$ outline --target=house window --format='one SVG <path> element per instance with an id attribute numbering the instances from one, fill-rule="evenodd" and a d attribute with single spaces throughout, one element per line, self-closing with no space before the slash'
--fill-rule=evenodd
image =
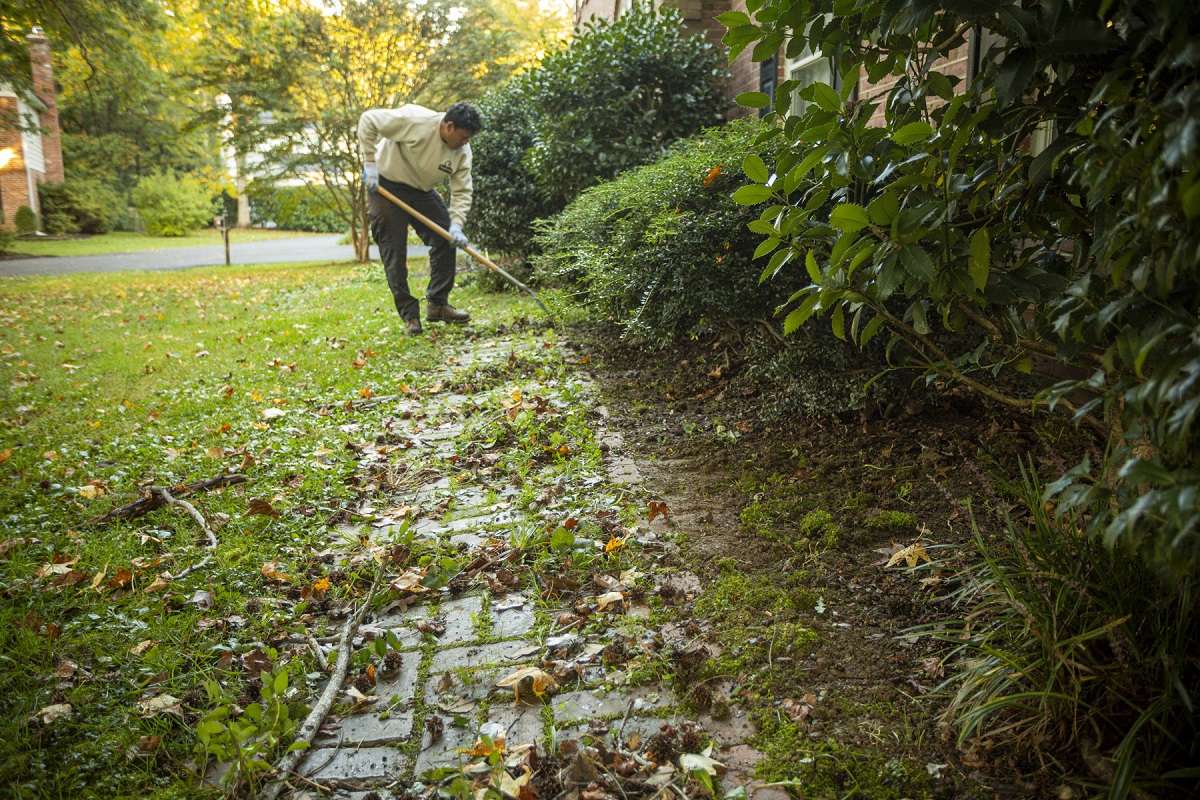
<path id="1" fill-rule="evenodd" d="M 819 51 L 815 53 L 806 47 L 800 55 L 787 61 L 787 79 L 799 82 L 792 92 L 791 115 L 801 115 L 810 104 L 799 96 L 800 90 L 814 83 L 821 82 L 838 89 L 838 77 L 832 66 L 832 59 L 822 55 Z"/>
<path id="2" fill-rule="evenodd" d="M 777 79 L 777 59 L 775 55 L 760 63 L 759 87 L 759 91 L 767 94 L 773 104 L 775 94 Z M 764 116 L 772 110 L 771 104 L 767 107 L 759 110 L 759 115 Z"/>

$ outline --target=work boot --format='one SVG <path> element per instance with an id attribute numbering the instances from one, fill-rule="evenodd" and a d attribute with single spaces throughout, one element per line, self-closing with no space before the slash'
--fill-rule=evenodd
<path id="1" fill-rule="evenodd" d="M 423 331 L 419 318 L 414 318 L 405 320 L 404 321 L 405 328 L 408 335 L 420 335 Z"/>
<path id="2" fill-rule="evenodd" d="M 429 304 L 427 308 L 426 321 L 439 321 L 453 323 L 466 323 L 470 318 L 469 313 L 456 309 L 449 305 L 437 305 Z"/>

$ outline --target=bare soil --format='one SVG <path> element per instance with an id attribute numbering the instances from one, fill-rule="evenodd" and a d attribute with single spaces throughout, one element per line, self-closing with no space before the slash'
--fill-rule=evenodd
<path id="1" fill-rule="evenodd" d="M 937 718 L 947 699 L 936 690 L 950 671 L 948 644 L 911 630 L 944 619 L 954 611 L 945 597 L 955 584 L 955 573 L 975 554 L 973 529 L 985 536 L 1001 527 L 1005 514 L 1020 515 L 1015 493 L 1022 459 L 1047 469 L 1060 469 L 1080 451 L 1080 438 L 1064 423 L 1012 418 L 1011 413 L 952 392 L 909 405 L 901 417 L 885 418 L 867 413 L 828 418 L 779 416 L 778 386 L 757 386 L 740 378 L 741 366 L 729 343 L 711 337 L 668 351 L 647 352 L 620 345 L 612 331 L 593 329 L 575 335 L 606 398 L 610 422 L 668 505 L 681 543 L 681 567 L 696 572 L 709 591 L 734 570 L 755 586 L 800 586 L 816 599 L 803 624 L 817 635 L 794 647 L 772 639 L 772 649 L 721 682 L 732 703 L 751 709 L 761 732 L 753 744 L 770 757 L 761 774 L 792 770 L 811 779 L 802 796 L 1052 797 L 1056 788 L 1033 768 L 971 744 L 957 748 L 952 731 Z M 889 566 L 892 554 L 916 542 L 932 561 L 910 570 L 904 558 Z M 824 511 L 836 527 L 836 536 L 804 535 L 805 520 Z M 796 750 L 795 765 L 780 764 L 780 751 Z M 694 699 L 702 706 L 713 701 L 707 690 Z M 879 772 L 902 772 L 895 781 Z M 823 773 L 821 757 L 833 762 Z"/>

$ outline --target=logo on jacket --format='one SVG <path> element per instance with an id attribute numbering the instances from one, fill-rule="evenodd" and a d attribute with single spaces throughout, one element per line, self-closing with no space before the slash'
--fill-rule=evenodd
<path id="1" fill-rule="evenodd" d="M 450 161 L 446 161 L 438 166 L 439 171 L 441 171 L 447 174 L 452 174 L 452 166 Z"/>

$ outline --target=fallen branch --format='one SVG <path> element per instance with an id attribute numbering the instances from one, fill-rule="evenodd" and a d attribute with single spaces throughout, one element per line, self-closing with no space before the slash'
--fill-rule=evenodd
<path id="1" fill-rule="evenodd" d="M 218 544 L 217 537 L 203 516 L 191 503 L 173 496 L 169 490 L 163 487 L 151 487 L 152 496 L 158 498 L 162 505 L 177 505 L 181 507 L 196 521 L 208 538 L 208 545 L 209 553 L 200 561 L 193 564 L 176 575 L 172 576 L 172 580 L 178 580 L 206 566 L 211 560 L 213 556 L 213 552 Z"/>
<path id="2" fill-rule="evenodd" d="M 331 707 L 348 672 L 353 638 L 372 601 L 377 588 L 380 584 L 382 572 L 379 572 L 362 604 L 355 614 L 348 619 L 342 629 L 337 651 L 337 660 L 333 671 L 319 699 L 302 724 L 292 747 L 298 742 L 303 742 L 306 746 L 300 749 L 290 749 L 275 767 L 276 774 L 286 776 L 292 774 L 296 767 L 306 754 Z M 278 778 L 270 784 L 262 796 L 267 800 L 276 800 L 285 786 L 285 778 Z"/>
<path id="3" fill-rule="evenodd" d="M 160 488 L 151 486 L 141 498 L 126 505 L 112 510 L 92 520 L 87 524 L 102 524 L 117 519 L 127 519 L 137 517 L 169 504 L 156 490 Z M 247 475 L 239 473 L 220 475 L 209 479 L 171 488 L 176 499 L 186 497 L 198 492 L 240 484 L 248 481 Z"/>

